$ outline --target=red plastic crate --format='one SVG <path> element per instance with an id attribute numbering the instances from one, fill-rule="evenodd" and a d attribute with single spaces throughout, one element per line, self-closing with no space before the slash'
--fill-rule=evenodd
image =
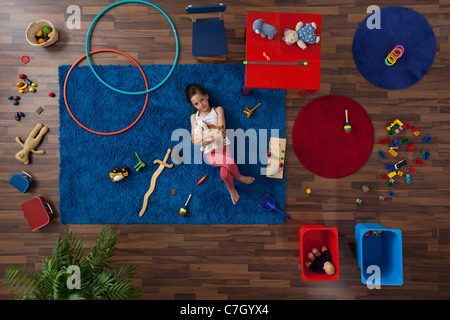
<path id="1" fill-rule="evenodd" d="M 339 257 L 338 234 L 337 228 L 328 228 L 321 225 L 305 225 L 300 228 L 299 235 L 300 257 L 302 273 L 302 281 L 333 281 L 339 279 Z M 310 261 L 307 255 L 313 248 L 317 248 L 319 251 L 324 244 L 327 247 L 331 254 L 333 263 L 335 267 L 336 271 L 334 275 L 330 276 L 324 273 L 315 273 L 309 270 L 305 266 L 305 262 Z"/>

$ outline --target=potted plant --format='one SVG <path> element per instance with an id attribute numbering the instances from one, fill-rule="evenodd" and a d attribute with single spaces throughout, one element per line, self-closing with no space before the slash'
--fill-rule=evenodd
<path id="1" fill-rule="evenodd" d="M 130 282 L 134 275 L 135 266 L 130 265 L 113 268 L 111 258 L 116 254 L 116 248 L 117 236 L 108 225 L 102 231 L 91 249 L 87 252 L 83 240 L 78 234 L 65 230 L 65 238 L 59 237 L 53 247 L 50 258 L 45 258 L 40 261 L 41 271 L 31 273 L 28 266 L 10 266 L 6 269 L 3 283 L 6 283 L 8 288 L 12 288 L 10 293 L 15 295 L 15 299 L 30 300 L 127 300 L 140 297 L 141 292 L 136 291 Z"/>

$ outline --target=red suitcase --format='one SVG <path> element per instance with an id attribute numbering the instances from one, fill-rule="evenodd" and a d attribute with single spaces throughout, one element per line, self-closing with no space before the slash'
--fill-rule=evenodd
<path id="1" fill-rule="evenodd" d="M 53 218 L 53 212 L 49 204 L 45 200 L 42 196 L 36 196 L 31 199 L 20 204 L 20 206 L 33 232 L 34 231 L 43 227 L 49 223 Z"/>

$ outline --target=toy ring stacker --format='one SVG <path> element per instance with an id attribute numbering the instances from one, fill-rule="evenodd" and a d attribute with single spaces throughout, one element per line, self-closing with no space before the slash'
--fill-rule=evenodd
<path id="1" fill-rule="evenodd" d="M 91 24 L 88 30 L 86 38 L 85 48 L 87 60 L 92 71 L 97 78 L 106 86 L 111 89 L 115 91 L 123 94 L 134 95 L 138 95 L 151 92 L 155 90 L 161 86 L 166 82 L 173 72 L 177 63 L 179 52 L 179 43 L 177 34 L 174 26 L 167 14 L 154 4 L 145 1 L 139 0 L 124 0 L 112 4 L 108 6 L 99 13 L 95 18 Z M 176 42 L 176 53 L 175 57 L 174 62 L 171 69 L 165 78 L 157 85 L 145 91 L 134 92 L 124 91 L 113 87 L 107 83 L 98 75 L 93 66 L 91 60 L 89 56 L 89 45 L 91 33 L 95 25 L 98 20 L 105 12 L 114 7 L 125 3 L 140 3 L 148 5 L 156 9 L 163 14 L 170 24 L 173 30 Z"/>
<path id="2" fill-rule="evenodd" d="M 394 48 L 388 55 L 385 60 L 385 64 L 389 66 L 392 66 L 396 61 L 398 59 L 403 55 L 404 51 L 405 51 L 403 46 L 399 45 L 398 45 L 394 47 Z"/>
<path id="3" fill-rule="evenodd" d="M 103 135 L 113 135 L 121 133 L 129 129 L 137 123 L 137 122 L 142 116 L 147 106 L 148 100 L 148 94 L 147 92 L 144 105 L 141 112 L 137 118 L 127 127 L 121 130 L 114 132 L 110 132 L 108 133 L 95 131 L 87 127 L 77 120 L 70 109 L 67 99 L 66 92 L 67 83 L 70 75 L 74 67 L 87 56 L 85 55 L 80 58 L 72 65 L 67 74 L 65 80 L 63 90 L 64 99 L 66 107 L 69 113 L 75 122 L 83 128 L 92 133 Z M 112 52 L 120 54 L 126 57 L 132 61 L 138 67 L 142 74 L 145 82 L 146 89 L 148 89 L 148 84 L 147 79 L 144 72 L 141 67 L 133 58 L 126 54 L 116 50 L 108 49 L 101 49 L 90 52 L 90 54 L 94 54 L 100 52 Z"/>

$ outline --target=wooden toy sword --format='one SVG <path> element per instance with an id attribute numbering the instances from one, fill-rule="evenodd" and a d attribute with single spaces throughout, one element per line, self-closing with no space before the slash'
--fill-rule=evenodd
<path id="1" fill-rule="evenodd" d="M 156 181 L 159 176 L 165 167 L 169 168 L 173 168 L 173 164 L 167 164 L 167 162 L 169 155 L 171 151 L 171 148 L 169 148 L 166 153 L 163 160 L 162 161 L 157 159 L 153 162 L 154 164 L 158 163 L 160 164 L 158 168 L 154 173 L 152 177 L 150 187 L 146 194 L 145 194 L 143 202 L 143 206 L 139 214 L 141 218 L 144 214 L 146 210 L 149 196 L 151 195 L 154 190 L 156 186 Z"/>

